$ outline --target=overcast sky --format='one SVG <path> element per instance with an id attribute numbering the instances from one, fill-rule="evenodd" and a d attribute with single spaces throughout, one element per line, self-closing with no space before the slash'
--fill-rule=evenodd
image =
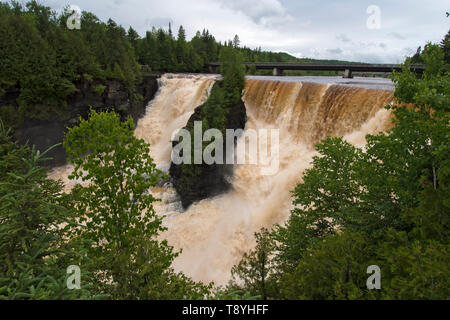
<path id="1" fill-rule="evenodd" d="M 423 46 L 427 41 L 438 42 L 444 37 L 450 27 L 450 18 L 446 18 L 445 12 L 450 10 L 450 1 L 446 0 L 265 0 L 72 0 L 40 0 L 40 2 L 59 10 L 68 4 L 77 5 L 83 10 L 91 11 L 104 21 L 110 17 L 126 28 L 131 25 L 142 35 L 153 26 L 167 28 L 170 22 L 176 35 L 179 25 L 183 25 L 189 38 L 193 36 L 197 30 L 208 29 L 220 41 L 231 39 L 238 33 L 242 44 L 252 48 L 261 47 L 267 50 L 288 52 L 298 57 L 333 59 L 378 63 L 401 63 L 404 57 L 415 52 L 418 46 Z M 380 9 L 379 29 L 374 29 L 378 20 L 374 20 L 376 13 L 367 9 L 373 4 Z M 368 19 L 372 23 L 370 28 L 366 27 Z"/>

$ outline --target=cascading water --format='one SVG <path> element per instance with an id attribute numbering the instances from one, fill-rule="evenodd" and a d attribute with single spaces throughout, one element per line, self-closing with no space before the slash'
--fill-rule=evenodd
<path id="1" fill-rule="evenodd" d="M 175 192 L 169 185 L 152 191 L 163 201 L 155 206 L 157 212 L 166 216 L 164 223 L 169 229 L 162 236 L 177 249 L 183 248 L 183 253 L 174 261 L 174 268 L 190 276 L 195 280 L 212 281 L 220 285 L 229 281 L 231 267 L 239 261 L 243 254 L 254 246 L 253 234 L 263 227 L 270 227 L 276 223 L 283 223 L 288 217 L 292 201 L 290 192 L 301 179 L 304 170 L 308 168 L 315 153 L 314 144 L 329 135 L 344 136 L 347 141 L 360 146 L 364 145 L 366 134 L 374 134 L 387 129 L 392 125 L 390 112 L 382 107 L 392 102 L 393 94 L 391 90 L 375 90 L 345 85 L 332 85 L 297 81 L 293 82 L 249 79 L 246 85 L 243 98 L 246 106 L 248 118 L 245 130 L 279 129 L 279 171 L 274 175 L 268 176 L 262 175 L 260 165 L 236 165 L 232 182 L 233 190 L 225 194 L 193 204 L 189 209 L 183 213 Z M 215 80 L 212 76 L 182 76 L 164 75 L 161 80 L 159 93 L 148 107 L 146 115 L 139 121 L 135 134 L 150 143 L 152 156 L 159 167 L 164 170 L 169 169 L 171 150 L 170 139 L 173 131 L 185 126 L 195 107 L 204 102 Z M 67 181 L 70 165 L 53 171 L 51 176 Z M 246 143 L 242 137 L 237 144 Z"/>
<path id="2" fill-rule="evenodd" d="M 185 126 L 196 107 L 202 104 L 206 99 L 217 77 L 215 76 L 186 76 L 166 75 L 161 78 L 159 82 L 161 89 L 153 101 L 149 105 L 145 116 L 139 120 L 138 125 L 135 131 L 136 136 L 145 140 L 151 144 L 151 154 L 159 168 L 167 172 L 170 168 L 172 147 L 171 139 L 174 132 L 179 129 Z"/>

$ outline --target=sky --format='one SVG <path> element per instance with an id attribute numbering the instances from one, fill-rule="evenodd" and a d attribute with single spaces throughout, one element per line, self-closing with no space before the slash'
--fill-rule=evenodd
<path id="1" fill-rule="evenodd" d="M 170 22 L 175 35 L 179 26 L 183 25 L 190 39 L 199 30 L 208 29 L 218 41 L 226 41 L 238 34 L 242 45 L 252 48 L 260 47 L 264 50 L 287 52 L 295 56 L 322 59 L 334 59 L 374 63 L 399 63 L 429 41 L 437 43 L 443 38 L 450 28 L 450 20 L 445 13 L 450 10 L 450 1 L 446 0 L 266 0 L 75 0 L 71 1 L 59 0 L 39 0 L 43 4 L 59 10 L 68 5 L 78 5 L 82 10 L 92 12 L 104 21 L 111 18 L 126 28 L 131 26 L 142 35 L 153 26 L 167 28 Z"/>

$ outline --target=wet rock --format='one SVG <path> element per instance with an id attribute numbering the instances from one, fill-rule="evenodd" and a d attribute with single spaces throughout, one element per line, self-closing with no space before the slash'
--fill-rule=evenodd
<path id="1" fill-rule="evenodd" d="M 231 186 L 230 180 L 233 175 L 234 165 L 220 164 L 209 165 L 205 164 L 189 166 L 191 170 L 195 170 L 195 175 L 186 175 L 183 171 L 183 165 L 176 165 L 172 163 L 169 171 L 172 183 L 180 197 L 182 205 L 185 209 L 195 202 L 222 194 L 230 190 Z M 241 101 L 231 107 L 226 120 L 226 128 L 235 130 L 240 129 L 244 129 L 247 119 L 245 103 Z M 195 109 L 195 113 L 191 116 L 185 129 L 193 126 L 194 121 L 202 121 L 202 109 L 205 105 L 201 105 Z M 224 157 L 226 160 L 226 153 Z M 224 147 L 224 153 L 226 152 Z"/>
<path id="2" fill-rule="evenodd" d="M 96 86 L 101 85 L 101 82 L 95 80 L 91 82 L 84 80 L 77 84 L 78 91 L 67 98 L 67 106 L 62 114 L 54 114 L 48 119 L 41 120 L 33 119 L 25 119 L 22 125 L 15 130 L 16 137 L 21 144 L 35 145 L 38 150 L 44 151 L 54 145 L 62 142 L 68 127 L 72 127 L 78 123 L 80 115 L 84 119 L 89 115 L 90 108 L 100 111 L 107 110 L 113 110 L 120 114 L 121 118 L 125 119 L 131 116 L 135 122 L 145 114 L 145 109 L 148 103 L 154 96 L 158 89 L 157 76 L 151 76 L 143 77 L 142 81 L 137 88 L 137 94 L 143 98 L 138 101 L 132 97 L 124 84 L 117 80 L 108 80 L 103 94 L 98 94 L 95 90 Z M 61 145 L 51 151 L 48 155 L 54 159 L 44 164 L 53 167 L 65 164 L 66 160 L 66 154 L 62 147 Z M 4 105 L 17 105 L 16 100 L 20 93 L 19 91 L 16 92 L 10 92 L 0 99 L 0 107 Z"/>

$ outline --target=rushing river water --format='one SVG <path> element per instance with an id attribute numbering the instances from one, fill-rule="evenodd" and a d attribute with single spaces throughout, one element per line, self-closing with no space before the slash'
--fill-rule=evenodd
<path id="1" fill-rule="evenodd" d="M 175 260 L 174 267 L 197 280 L 214 281 L 218 284 L 224 284 L 229 280 L 231 267 L 239 261 L 243 254 L 254 246 L 253 234 L 262 228 L 285 222 L 292 208 L 290 192 L 297 183 L 301 182 L 303 173 L 310 165 L 312 158 L 316 153 L 313 145 L 327 136 L 342 136 L 353 145 L 364 146 L 366 134 L 375 134 L 391 127 L 391 113 L 383 107 L 393 101 L 393 84 L 389 79 L 375 78 L 343 79 L 339 77 L 275 77 L 249 76 L 243 96 L 247 111 L 248 119 L 245 130 L 278 129 L 280 138 L 279 169 L 277 175 L 263 176 L 258 165 L 236 165 L 232 183 L 233 189 L 228 193 L 193 204 L 189 209 L 183 211 L 175 191 L 169 184 L 162 188 L 155 188 L 152 192 L 163 200 L 155 206 L 157 213 L 166 216 L 164 223 L 169 229 L 162 236 L 178 249 L 183 247 L 183 253 Z M 145 116 L 137 123 L 136 136 L 145 140 L 151 144 L 151 154 L 160 168 L 167 171 L 170 165 L 171 145 L 170 138 L 174 130 L 185 126 L 194 109 L 205 101 L 218 75 L 174 75 L 166 74 L 160 80 L 160 89 L 154 100 L 149 104 Z M 51 176 L 62 179 L 69 190 L 76 182 L 66 179 L 72 168 L 68 165 L 52 171 Z M 240 139 L 237 144 L 245 143 Z"/>

